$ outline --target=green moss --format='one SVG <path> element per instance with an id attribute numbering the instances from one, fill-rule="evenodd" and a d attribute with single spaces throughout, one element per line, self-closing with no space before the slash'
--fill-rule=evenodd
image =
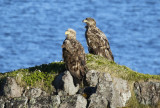
<path id="1" fill-rule="evenodd" d="M 101 72 L 107 72 L 111 74 L 112 76 L 119 77 L 126 80 L 131 81 L 138 81 L 143 80 L 145 81 L 154 79 L 155 80 L 160 80 L 160 76 L 158 75 L 154 75 L 144 74 L 136 72 L 125 66 L 123 66 L 119 65 L 112 61 L 107 60 L 107 59 L 100 56 L 88 54 L 86 55 L 87 57 L 87 65 L 89 69 L 93 69 Z"/>
<path id="2" fill-rule="evenodd" d="M 32 72 L 36 70 L 40 70 L 41 72 L 45 72 L 54 74 L 62 72 L 66 69 L 65 68 L 64 62 L 52 62 L 54 63 L 46 64 L 42 64 L 42 65 L 29 68 L 29 71 Z"/>
<path id="3" fill-rule="evenodd" d="M 8 77 L 14 77 L 16 79 L 17 83 L 24 87 L 24 88 L 29 87 L 38 87 L 48 92 L 52 92 L 53 90 L 53 88 L 52 83 L 56 75 L 58 75 L 60 73 L 65 71 L 65 67 L 64 62 L 52 62 L 54 63 L 47 64 L 43 64 L 39 66 L 31 67 L 27 69 L 19 69 L 11 72 L 3 73 L 5 74 L 1 73 L 0 74 L 0 84 L 2 84 L 3 83 L 5 78 Z"/>

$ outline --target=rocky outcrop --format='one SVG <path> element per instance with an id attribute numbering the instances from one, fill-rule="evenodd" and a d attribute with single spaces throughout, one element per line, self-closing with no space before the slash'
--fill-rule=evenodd
<path id="1" fill-rule="evenodd" d="M 86 80 L 83 88 L 81 87 L 80 89 L 79 85 L 75 86 L 73 82 L 73 79 L 69 71 L 66 71 L 57 75 L 57 76 L 53 82 L 53 86 L 55 87 L 56 91 L 54 91 L 51 94 L 47 93 L 40 88 L 33 88 L 24 89 L 18 85 L 15 79 L 10 77 L 7 77 L 4 81 L 3 85 L 1 85 L 1 89 L 3 93 L 0 97 L 0 108 L 55 108 L 104 108 L 108 107 L 110 108 L 125 107 L 127 102 L 131 97 L 131 91 L 132 87 L 128 83 L 128 81 L 124 80 L 124 79 L 111 76 L 109 73 L 94 71 L 96 70 L 91 70 L 86 73 Z M 142 104 L 147 105 L 152 105 L 156 106 L 158 103 L 160 99 L 160 82 L 135 82 L 134 85 L 134 91 L 136 95 L 137 100 Z"/>
<path id="2" fill-rule="evenodd" d="M 96 88 L 96 93 L 94 93 L 90 96 L 89 101 L 90 101 L 89 108 L 98 107 L 104 108 L 107 107 L 115 108 L 120 107 L 124 107 L 126 103 L 129 99 L 131 97 L 131 93 L 128 85 L 126 81 L 120 78 L 112 78 L 110 74 L 106 73 L 102 73 L 92 70 L 87 73 L 86 78 L 89 84 L 94 85 Z M 94 80 L 91 79 L 93 78 Z"/>
<path id="3" fill-rule="evenodd" d="M 157 105 L 160 100 L 160 82 L 135 82 L 134 85 L 134 89 L 136 96 L 138 100 L 141 104 L 152 105 Z"/>

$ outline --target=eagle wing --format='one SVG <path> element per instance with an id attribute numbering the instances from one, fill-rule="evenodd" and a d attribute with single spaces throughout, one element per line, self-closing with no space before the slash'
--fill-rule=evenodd
<path id="1" fill-rule="evenodd" d="M 89 52 L 97 55 L 100 55 L 107 58 L 111 60 L 114 60 L 113 54 L 112 54 L 108 40 L 106 36 L 99 28 L 95 27 L 93 28 L 88 28 L 87 34 L 86 35 L 87 41 L 89 48 Z"/>
<path id="2" fill-rule="evenodd" d="M 67 70 L 69 70 L 72 76 L 76 77 L 74 78 L 82 79 L 85 74 L 86 67 L 85 54 L 83 46 L 76 40 L 72 39 L 70 40 L 66 39 L 63 43 L 62 47 L 63 49 L 63 56 L 64 60 Z"/>

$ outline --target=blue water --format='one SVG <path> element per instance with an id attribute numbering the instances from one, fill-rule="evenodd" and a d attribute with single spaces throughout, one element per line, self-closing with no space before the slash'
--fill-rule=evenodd
<path id="1" fill-rule="evenodd" d="M 93 17 L 97 22 L 97 26 L 106 34 L 108 39 L 110 43 L 111 49 L 114 55 L 116 63 L 127 66 L 134 70 L 142 73 L 155 74 L 160 74 L 160 0 L 94 0 L 85 0 L 81 1 L 75 0 L 0 0 L 0 72 L 6 72 L 14 70 L 21 68 L 25 68 L 52 62 L 62 60 L 62 52 L 61 47 L 62 43 L 65 38 L 65 31 L 69 28 L 74 28 L 77 32 L 77 39 L 81 42 L 85 49 L 85 52 L 88 53 L 87 48 L 86 41 L 84 36 L 85 32 L 85 24 L 81 21 L 87 17 Z"/>

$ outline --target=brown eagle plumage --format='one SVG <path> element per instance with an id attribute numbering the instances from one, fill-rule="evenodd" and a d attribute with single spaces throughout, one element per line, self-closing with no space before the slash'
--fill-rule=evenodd
<path id="1" fill-rule="evenodd" d="M 86 27 L 86 31 L 85 36 L 87 41 L 89 53 L 96 55 L 99 55 L 105 57 L 110 60 L 113 61 L 114 61 L 114 58 L 111 50 L 110 47 L 108 40 L 105 34 L 97 27 L 96 26 L 96 21 L 92 18 L 87 18 L 84 20 L 82 21 L 84 22 L 88 25 Z"/>
<path id="2" fill-rule="evenodd" d="M 87 68 L 86 67 L 85 54 L 83 46 L 81 45 L 79 41 L 76 40 L 76 31 L 73 30 L 73 29 L 69 29 L 64 33 L 67 35 L 66 38 L 63 43 L 62 47 L 63 49 L 62 48 L 63 54 L 63 58 L 65 63 L 66 69 L 70 71 L 70 72 L 73 77 L 75 86 L 78 82 L 79 84 L 79 81 L 83 80 L 83 76 L 84 77 L 86 73 L 85 73 Z"/>

